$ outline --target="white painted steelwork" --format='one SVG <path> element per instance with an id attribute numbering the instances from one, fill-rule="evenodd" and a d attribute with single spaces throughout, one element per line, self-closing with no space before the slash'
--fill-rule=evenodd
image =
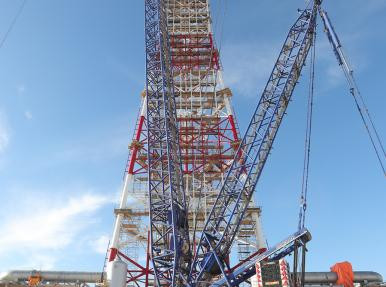
<path id="1" fill-rule="evenodd" d="M 108 286 L 111 287 L 125 287 L 126 285 L 127 271 L 127 264 L 118 258 L 115 260 L 107 263 L 107 267 L 106 271 L 107 277 L 106 275 Z"/>

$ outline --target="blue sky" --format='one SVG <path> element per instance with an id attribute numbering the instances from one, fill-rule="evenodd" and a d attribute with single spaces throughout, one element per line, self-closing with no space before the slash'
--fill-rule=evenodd
<path id="1" fill-rule="evenodd" d="M 140 93 L 144 86 L 143 1 L 121 0 L 34 0 L 30 0 L 5 44 L 0 50 L 0 229 L 0 270 L 25 268 L 100 271 L 103 266 L 104 254 L 114 219 L 112 211 L 117 201 L 127 155 L 127 145 L 131 138 L 140 101 Z M 348 92 L 346 84 L 323 32 L 319 29 L 317 48 L 317 71 L 307 224 L 314 237 L 309 247 L 308 270 L 326 270 L 337 261 L 350 260 L 356 270 L 375 270 L 386 276 L 384 239 L 386 235 L 386 214 L 384 210 L 386 199 L 385 180 Z M 214 27 L 224 69 L 224 79 L 234 92 L 233 104 L 240 127 L 243 132 L 290 26 L 297 16 L 296 9 L 304 6 L 304 0 L 252 0 L 232 1 L 213 0 Z M 296 90 L 257 189 L 256 196 L 263 208 L 263 224 L 269 243 L 273 244 L 296 230 L 298 202 L 301 183 L 308 76 L 305 72 Z M 384 29 L 386 22 L 386 2 L 382 0 L 325 0 L 325 5 L 355 69 L 359 85 L 383 137 L 386 133 L 384 78 L 386 74 L 386 41 Z M 0 38 L 4 34 L 22 0 L 0 0 Z"/>

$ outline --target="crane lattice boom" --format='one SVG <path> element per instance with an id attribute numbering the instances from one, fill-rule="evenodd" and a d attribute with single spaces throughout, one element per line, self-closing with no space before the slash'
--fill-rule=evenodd
<path id="1" fill-rule="evenodd" d="M 192 266 L 191 275 L 197 283 L 205 273 L 205 278 L 220 272 L 227 278 L 224 263 L 237 233 L 239 226 L 252 195 L 273 143 L 278 130 L 310 49 L 313 43 L 318 3 L 315 3 L 312 9 L 307 9 L 302 12 L 296 23 L 292 26 L 269 79 L 240 146 L 226 177 L 203 231 Z"/>
<path id="2" fill-rule="evenodd" d="M 116 257 L 123 254 L 118 251 L 120 230 L 123 225 L 123 213 L 144 214 L 130 211 L 126 205 L 130 184 L 134 185 L 136 177 L 134 166 L 139 165 L 142 172 L 147 172 L 150 224 L 150 252 L 154 270 L 155 285 L 168 287 L 235 286 L 244 282 L 254 274 L 254 264 L 264 260 L 278 260 L 294 252 L 294 266 L 298 265 L 298 247 L 302 245 L 304 263 L 306 244 L 312 237 L 304 227 L 269 250 L 254 245 L 259 250 L 232 268 L 228 265 L 234 240 L 248 246 L 252 243 L 238 237 L 243 231 L 243 219 L 256 220 L 253 216 L 248 217 L 247 209 L 306 61 L 307 57 L 315 39 L 317 13 L 322 18 L 329 41 L 350 85 L 350 89 L 383 169 L 381 154 L 385 155 L 384 148 L 365 104 L 356 86 L 351 67 L 342 51 L 340 42 L 326 13 L 321 8 L 321 0 L 311 1 L 306 9 L 299 11 L 300 15 L 289 32 L 243 138 L 240 142 L 229 99 L 232 93 L 223 86 L 217 50 L 214 45 L 211 31 L 208 0 L 145 0 L 146 90 L 146 94 L 135 139 L 112 240 L 109 259 L 110 263 L 120 264 Z M 128 257 L 123 257 L 132 264 L 143 269 L 133 280 L 145 274 L 148 287 L 149 267 L 143 268 Z M 146 126 L 146 140 L 140 140 L 143 135 L 143 126 Z M 190 17 L 191 11 L 200 11 L 194 18 Z M 244 231 L 244 237 L 252 238 L 251 234 Z M 206 207 L 200 206 L 204 197 Z M 305 264 L 301 269 L 304 276 Z M 199 239 L 197 246 L 196 233 Z"/>
<path id="3" fill-rule="evenodd" d="M 165 1 L 157 0 L 145 0 L 146 69 L 147 128 L 148 134 L 148 188 L 150 204 L 151 252 L 157 286 L 181 286 L 189 266 L 189 254 L 190 248 L 186 212 L 185 197 L 182 178 L 181 162 L 176 113 L 170 51 L 168 37 Z"/>

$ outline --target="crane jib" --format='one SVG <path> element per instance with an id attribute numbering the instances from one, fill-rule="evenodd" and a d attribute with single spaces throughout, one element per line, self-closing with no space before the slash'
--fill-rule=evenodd
<path id="1" fill-rule="evenodd" d="M 247 230 L 253 230 L 247 238 L 256 237 L 258 242 L 264 242 L 260 226 L 260 209 L 248 207 L 286 111 L 310 50 L 313 45 L 313 60 L 315 55 L 316 19 L 318 11 L 322 19 L 325 30 L 339 64 L 342 68 L 349 85 L 351 93 L 384 173 L 386 155 L 384 147 L 370 114 L 356 84 L 352 68 L 344 53 L 340 40 L 327 14 L 321 7 L 322 0 L 309 1 L 305 10 L 298 10 L 300 15 L 290 29 L 243 138 L 239 137 L 229 99 L 232 94 L 228 88 L 223 89 L 218 52 L 213 42 L 208 0 L 193 1 L 159 0 L 145 0 L 146 94 L 144 98 L 135 138 L 131 145 L 130 160 L 115 224 L 108 263 L 119 263 L 121 257 L 142 270 L 140 274 L 128 279 L 125 284 L 141 282 L 140 277 L 145 276 L 148 287 L 148 277 L 154 275 L 154 285 L 161 287 L 239 286 L 256 272 L 255 264 L 265 260 L 272 262 L 294 252 L 294 281 L 296 282 L 298 247 L 302 245 L 302 282 L 304 283 L 306 244 L 312 238 L 307 229 L 302 229 L 268 250 L 241 237 L 248 222 L 253 222 L 253 227 L 248 223 Z M 150 227 L 147 244 L 146 268 L 132 260 L 119 250 L 123 245 L 121 239 L 122 230 L 135 224 L 122 224 L 131 187 L 136 188 L 137 181 L 147 182 Z M 231 248 L 237 239 L 239 255 L 249 254 L 249 246 L 259 250 L 241 261 L 235 267 L 230 267 Z M 208 189 L 209 206 L 205 201 L 204 216 L 198 217 L 200 201 L 187 200 L 185 192 L 194 199 L 199 198 Z M 123 272 L 116 273 L 109 278 L 120 276 L 124 285 L 126 275 L 133 273 L 123 262 Z M 313 94 L 314 67 L 312 62 L 310 88 Z M 193 213 L 188 213 L 187 203 L 198 206 Z M 188 221 L 193 218 L 194 229 L 191 239 Z M 215 171 L 215 176 L 205 177 L 206 170 Z M 203 179 L 193 174 L 194 170 L 204 174 Z M 206 209 L 214 204 L 208 216 Z M 200 233 L 201 237 L 197 243 L 195 235 Z M 193 18 L 185 16 L 189 14 L 198 14 Z M 148 266 L 151 259 L 153 264 L 153 270 Z M 310 139 L 311 127 L 305 141 Z M 227 138 L 226 146 L 220 138 Z M 213 141 L 214 128 L 218 131 Z M 195 139 L 197 133 L 201 136 L 200 140 Z M 213 194 L 218 194 L 213 204 Z M 200 150 L 196 162 L 196 150 Z M 253 209 L 254 213 L 250 215 L 247 211 Z M 308 178 L 308 155 L 306 173 Z M 212 108 L 212 102 L 216 104 L 216 109 Z M 233 137 L 226 137 L 232 131 Z M 147 179 L 142 175 L 147 171 Z M 299 227 L 304 226 L 304 218 Z M 185 164 L 183 172 L 181 162 Z M 302 209 L 306 207 L 304 199 Z M 221 150 L 228 150 L 224 155 Z"/>
<path id="2" fill-rule="evenodd" d="M 292 94 L 298 80 L 314 38 L 317 10 L 318 5 L 316 2 L 312 8 L 304 10 L 290 30 L 262 95 L 238 150 L 225 178 L 224 182 L 209 216 L 201 236 L 196 255 L 193 261 L 190 276 L 190 282 L 196 282 L 203 279 L 207 280 L 213 276 L 221 274 L 227 281 L 228 273 L 226 259 L 256 185 L 273 143 Z"/>

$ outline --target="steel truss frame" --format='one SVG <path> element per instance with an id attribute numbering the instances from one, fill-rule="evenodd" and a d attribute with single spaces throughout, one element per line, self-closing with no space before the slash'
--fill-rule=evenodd
<path id="1" fill-rule="evenodd" d="M 159 0 L 145 0 L 145 35 L 146 57 L 146 83 L 148 150 L 147 158 L 148 164 L 148 187 L 150 212 L 151 252 L 155 278 L 157 286 L 174 286 L 183 284 L 187 279 L 186 274 L 189 267 L 190 253 L 189 233 L 186 204 L 182 178 L 181 162 L 173 81 L 170 50 L 167 27 L 167 14 L 165 1 Z"/>
<path id="2" fill-rule="evenodd" d="M 290 30 L 261 98 L 230 168 L 226 176 L 225 180 L 207 221 L 200 240 L 190 273 L 190 282 L 198 282 L 203 278 L 210 278 L 215 269 L 219 269 L 230 287 L 231 278 L 230 269 L 227 265 L 226 258 L 237 234 L 242 220 L 253 193 L 259 177 L 266 161 L 279 127 L 303 67 L 310 48 L 313 42 L 313 38 L 316 22 L 317 6 L 316 2 L 312 9 L 305 9 Z"/>
<path id="3" fill-rule="evenodd" d="M 276 260 L 280 259 L 284 257 L 293 251 L 295 246 L 305 246 L 305 244 L 311 240 L 311 235 L 309 231 L 305 228 L 303 228 L 288 237 L 271 248 L 260 254 L 243 263 L 235 269 L 232 269 L 232 278 L 224 277 L 214 282 L 209 287 L 230 287 L 237 286 L 256 274 L 256 264 L 265 260 Z"/>
<path id="4" fill-rule="evenodd" d="M 154 270 L 150 266 L 150 236 L 148 236 L 148 240 L 146 256 L 145 266 L 143 266 L 122 252 L 118 251 L 117 255 L 124 261 L 127 263 L 128 267 L 127 272 L 127 277 L 126 284 L 139 287 L 142 286 L 148 287 L 150 282 L 150 275 L 154 275 Z"/>
<path id="5" fill-rule="evenodd" d="M 174 63 L 173 72 L 174 89 L 183 174 L 187 199 L 189 228 L 192 249 L 196 245 L 208 215 L 218 193 L 217 187 L 229 166 L 240 143 L 237 125 L 231 106 L 232 91 L 223 85 L 218 54 L 211 30 L 211 21 L 208 0 L 193 0 L 187 1 L 165 0 L 168 14 L 167 19 L 170 41 L 171 59 Z M 143 91 L 141 108 L 139 112 L 132 141 L 129 146 L 130 151 L 127 163 L 121 202 L 117 215 L 110 253 L 109 261 L 113 261 L 117 254 L 129 265 L 128 280 L 135 285 L 142 284 L 145 276 L 139 277 L 146 263 L 136 255 L 135 247 L 146 245 L 147 235 L 147 217 L 149 210 L 149 195 L 147 190 L 148 176 L 147 104 L 146 93 Z M 257 239 L 255 230 L 260 212 L 259 207 L 249 208 L 239 234 L 238 245 L 243 247 L 238 250 L 240 261 L 259 248 L 258 242 L 265 244 L 265 240 Z M 136 198 L 136 206 L 133 211 L 127 203 L 128 198 Z M 148 269 L 150 284 L 153 279 L 153 270 Z M 163 161 L 167 162 L 167 157 L 163 156 Z M 141 267 L 136 266 L 132 261 L 138 263 Z M 136 227 L 131 223 L 136 221 Z"/>
<path id="6" fill-rule="evenodd" d="M 322 0 L 314 0 L 314 8 L 304 10 L 290 31 L 245 136 L 240 145 L 237 129 L 231 112 L 227 118 L 218 117 L 208 125 L 204 124 L 208 119 L 202 121 L 204 113 L 198 117 L 178 113 L 179 109 L 213 109 L 210 103 L 212 98 L 218 104 L 216 97 L 228 89 L 205 91 L 208 86 L 216 87 L 217 73 L 220 68 L 218 53 L 213 43 L 212 34 L 200 24 L 210 18 L 204 14 L 208 7 L 207 0 L 176 1 L 145 0 L 146 8 L 147 96 L 145 100 L 148 108 L 146 117 L 142 111 L 138 121 L 127 166 L 123 199 L 127 193 L 127 182 L 132 182 L 133 176 L 148 173 L 152 231 L 152 243 L 157 242 L 151 248 L 154 266 L 159 268 L 155 274 L 157 286 L 201 286 L 201 278 L 211 280 L 211 286 L 238 286 L 253 275 L 255 263 L 262 260 L 282 258 L 292 252 L 295 246 L 303 245 L 311 239 L 307 229 L 302 229 L 265 253 L 256 252 L 232 268 L 228 266 L 229 251 L 238 233 L 254 190 L 297 82 L 313 41 L 316 24 L 316 15 Z M 181 178 L 205 170 L 206 164 L 189 163 L 190 157 L 202 163 L 214 161 L 221 162 L 218 174 L 228 169 L 225 181 L 215 202 L 203 232 L 187 279 L 186 275 L 189 262 L 184 255 L 189 253 L 188 217 L 183 186 Z M 199 33 L 191 34 L 191 26 L 183 26 L 189 34 L 180 34 L 174 24 L 182 19 L 165 17 L 173 5 L 188 5 L 194 2 L 197 6 L 197 23 Z M 154 274 L 149 265 L 149 252 L 144 267 L 119 251 L 116 244 L 111 248 L 110 261 L 119 256 L 139 269 L 128 270 L 128 283 L 149 283 L 149 275 Z M 331 37 L 335 32 L 332 26 L 325 29 L 341 66 L 340 41 Z M 218 146 L 230 145 L 223 153 L 215 154 L 207 153 L 211 148 L 209 136 L 218 136 Z M 349 67 L 343 67 L 352 89 L 356 87 Z M 208 273 L 218 266 L 223 277 L 216 280 Z M 232 150 L 237 151 L 233 161 L 225 154 Z M 228 96 L 221 99 L 230 112 Z M 325 25 L 329 18 L 320 10 Z M 183 173 L 178 158 L 185 162 Z M 171 30 L 171 44 L 169 48 L 167 38 Z M 119 213 L 115 225 L 120 226 Z M 195 97 L 200 99 L 200 104 L 194 101 Z M 160 210 L 165 207 L 170 209 L 164 212 Z M 184 15 L 188 9 L 180 9 Z M 180 152 L 179 147 L 185 150 L 185 154 Z M 191 86 L 182 86 L 189 81 Z M 150 118 L 148 129 L 146 118 Z M 150 148 L 146 149 L 146 143 L 150 143 Z M 233 133 L 233 138 L 226 134 Z M 145 281 L 140 280 L 145 275 Z M 174 86 L 173 79 L 177 82 Z"/>
<path id="7" fill-rule="evenodd" d="M 218 70 L 220 69 L 219 59 L 219 55 L 217 50 L 214 46 L 212 34 L 199 34 L 172 34 L 170 38 L 171 38 L 171 46 L 173 49 L 172 65 L 174 70 L 190 70 L 192 69 L 207 70 L 208 68 Z"/>

